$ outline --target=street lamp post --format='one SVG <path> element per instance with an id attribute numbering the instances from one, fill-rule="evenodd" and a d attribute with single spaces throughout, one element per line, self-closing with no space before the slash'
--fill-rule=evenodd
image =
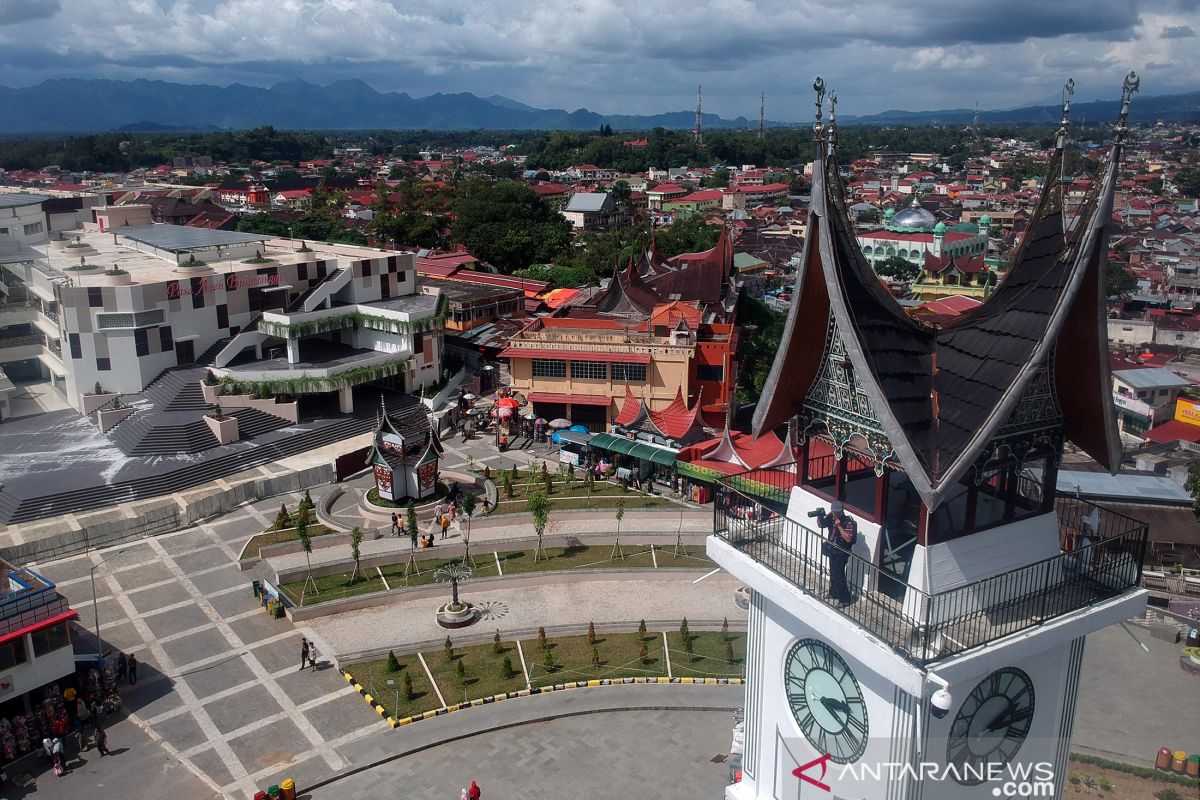
<path id="1" fill-rule="evenodd" d="M 90 572 L 91 587 L 93 596 L 93 606 L 95 633 L 97 640 L 97 658 L 98 664 L 102 664 L 103 660 L 102 651 L 103 651 L 98 612 L 98 605 L 95 581 L 95 573 L 96 569 L 108 561 L 125 552 L 125 548 L 121 548 L 92 566 Z"/>

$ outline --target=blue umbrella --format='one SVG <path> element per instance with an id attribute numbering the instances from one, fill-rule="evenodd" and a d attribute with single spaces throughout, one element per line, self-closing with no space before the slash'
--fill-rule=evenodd
<path id="1" fill-rule="evenodd" d="M 585 426 L 578 424 L 572 426 L 567 430 L 583 433 L 588 433 L 588 430 Z"/>
<path id="2" fill-rule="evenodd" d="M 555 431 L 551 437 L 551 441 L 556 444 L 561 444 L 561 439 L 560 432 Z"/>

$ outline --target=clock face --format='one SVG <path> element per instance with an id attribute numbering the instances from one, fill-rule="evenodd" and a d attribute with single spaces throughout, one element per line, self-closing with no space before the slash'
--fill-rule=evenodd
<path id="1" fill-rule="evenodd" d="M 1034 687 L 1028 674 L 1017 668 L 1007 667 L 996 671 L 979 683 L 966 699 L 955 718 L 948 739 L 947 762 L 959 767 L 956 776 L 963 785 L 976 785 L 983 782 L 989 764 L 1006 765 L 1017 753 L 1030 730 L 1035 708 Z"/>
<path id="2" fill-rule="evenodd" d="M 805 638 L 792 646 L 785 660 L 784 682 L 790 709 L 798 725 L 808 741 L 822 755 L 829 754 L 833 762 L 841 764 L 851 763 L 861 757 L 866 748 L 869 727 L 865 698 L 849 667 L 836 651 L 822 641 Z"/>

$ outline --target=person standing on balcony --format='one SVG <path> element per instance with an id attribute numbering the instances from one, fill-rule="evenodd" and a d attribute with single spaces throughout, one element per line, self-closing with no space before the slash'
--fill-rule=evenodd
<path id="1" fill-rule="evenodd" d="M 832 546 L 826 548 L 830 564 L 830 597 L 844 607 L 854 601 L 846 579 L 846 568 L 851 550 L 857 538 L 857 528 L 855 520 L 845 513 L 843 504 L 838 500 L 831 504 L 830 522 L 828 529 L 828 541 Z"/>

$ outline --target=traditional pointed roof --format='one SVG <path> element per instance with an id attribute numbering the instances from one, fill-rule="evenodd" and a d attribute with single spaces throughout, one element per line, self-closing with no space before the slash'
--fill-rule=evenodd
<path id="1" fill-rule="evenodd" d="M 658 296 L 644 282 L 631 256 L 625 268 L 616 271 L 607 288 L 587 305 L 594 307 L 598 313 L 616 316 L 646 316 L 659 301 Z"/>
<path id="2" fill-rule="evenodd" d="M 937 508 L 946 489 L 966 473 L 1007 423 L 1034 380 L 1049 373 L 1065 418 L 1065 434 L 1103 465 L 1115 471 L 1121 459 L 1106 378 L 1104 276 L 1113 199 L 1130 90 L 1127 82 L 1123 111 L 1104 182 L 1091 204 L 1087 224 L 1074 230 L 1069 241 L 1064 234 L 1061 174 L 1069 104 L 1064 104 L 1064 121 L 1039 202 L 1005 279 L 982 305 L 942 328 L 909 318 L 882 286 L 860 250 L 845 205 L 843 188 L 835 158 L 836 138 L 832 123 L 827 136 L 819 123 L 807 238 L 781 346 L 755 414 L 754 429 L 759 434 L 800 413 L 823 361 L 830 329 L 845 357 L 838 367 L 851 376 L 893 451 L 883 457 L 897 459 L 930 509 Z M 1071 365 L 1051 357 L 1060 348 Z"/>
<path id="3" fill-rule="evenodd" d="M 704 459 L 708 460 L 725 462 L 739 465 L 747 469 L 752 467 L 740 455 L 731 438 L 731 417 L 733 404 L 729 404 L 725 417 L 725 422 L 721 436 L 716 446 L 702 454 Z"/>
<path id="4" fill-rule="evenodd" d="M 642 400 L 634 396 L 628 384 L 626 384 L 625 391 L 625 397 L 618 415 L 614 421 L 615 425 L 628 426 L 635 422 L 643 413 L 645 409 L 644 404 Z"/>
<path id="5" fill-rule="evenodd" d="M 799 457 L 800 448 L 797 440 L 795 420 L 791 420 L 787 426 L 787 432 L 777 455 L 761 465 L 761 469 L 788 468 L 795 470 L 795 465 Z"/>

